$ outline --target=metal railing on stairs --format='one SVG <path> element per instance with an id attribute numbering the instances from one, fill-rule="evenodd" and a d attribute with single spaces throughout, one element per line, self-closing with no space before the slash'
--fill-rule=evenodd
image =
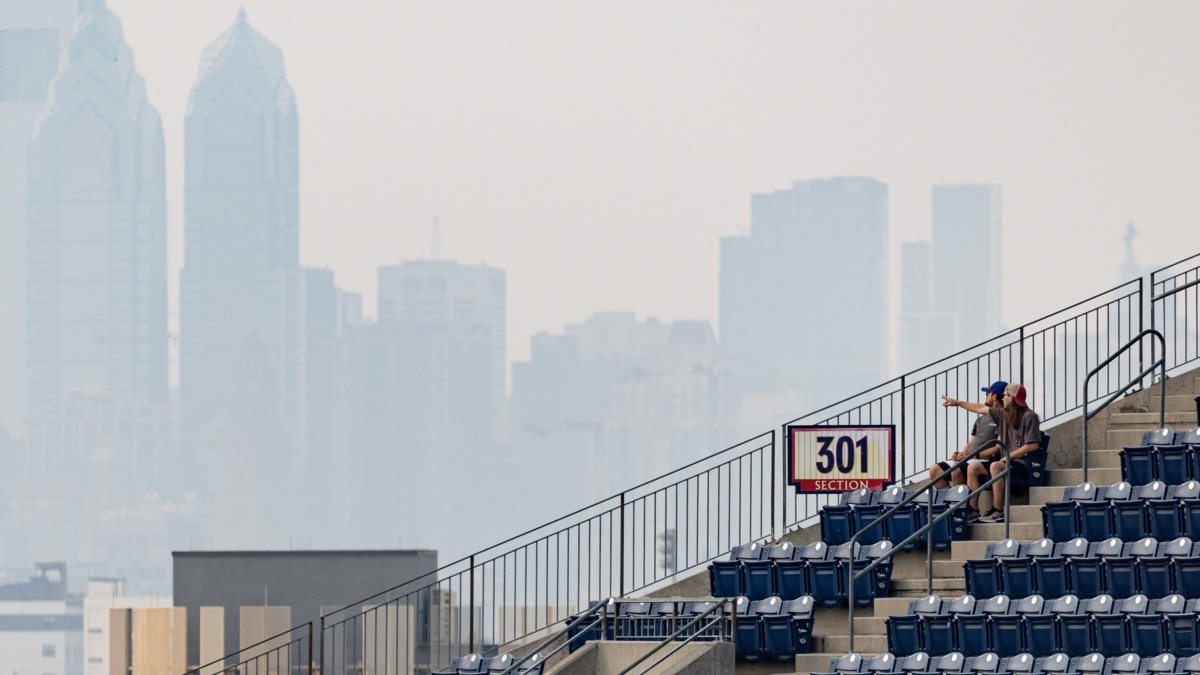
<path id="1" fill-rule="evenodd" d="M 314 662 L 327 675 L 410 672 L 455 655 L 503 646 L 545 629 L 598 598 L 649 592 L 746 542 L 775 540 L 786 532 L 815 522 L 820 510 L 837 496 L 792 494 L 781 489 L 786 462 L 775 432 L 767 432 L 419 577 L 320 617 Z M 1142 332 L 1144 316 L 1169 339 L 1173 350 L 1165 354 L 1168 372 L 1199 358 L 1196 301 L 1200 294 L 1200 254 L 1151 273 L 1152 299 L 1145 301 L 1142 279 L 1135 279 L 789 422 L 811 425 L 894 424 L 897 428 L 898 480 L 905 483 L 923 475 L 930 464 L 950 454 L 967 435 L 968 419 L 940 410 L 938 394 L 975 391 L 997 379 L 1023 382 L 1044 424 L 1077 415 L 1082 407 L 1081 378 L 1115 350 Z M 1111 396 L 1134 373 L 1144 371 L 1142 355 L 1129 351 L 1113 362 L 1088 395 Z M 669 568 L 656 560 L 656 548 L 667 538 L 675 543 L 677 562 Z M 394 635 L 411 624 L 419 626 L 406 650 Z M 436 631 L 427 628 L 435 619 L 441 627 Z"/>
<path id="2" fill-rule="evenodd" d="M 953 466 L 941 472 L 926 484 L 884 512 L 869 524 L 857 530 L 850 538 L 850 552 L 848 567 L 848 628 L 849 652 L 854 652 L 855 630 L 855 582 L 892 557 L 906 545 L 924 536 L 927 544 L 927 566 L 926 571 L 927 593 L 932 593 L 933 538 L 932 531 L 936 525 L 970 503 L 971 499 L 981 494 L 999 480 L 1005 480 L 1004 520 L 1005 540 L 1009 537 L 1011 481 L 1006 480 L 1011 471 L 1007 447 L 1003 446 L 997 439 L 984 444 L 966 454 L 960 462 L 968 462 L 984 452 L 997 446 L 1001 448 L 1005 468 L 970 492 L 963 498 L 949 505 L 946 511 L 933 517 L 934 497 L 937 491 L 937 483 L 952 474 L 958 467 Z M 927 518 L 925 524 L 859 571 L 855 570 L 853 553 L 860 537 L 867 532 L 885 522 L 894 514 L 917 499 L 926 493 Z"/>
<path id="3" fill-rule="evenodd" d="M 1088 482 L 1088 430 L 1090 420 L 1123 394 L 1141 383 L 1144 378 L 1152 374 L 1156 368 L 1160 369 L 1159 429 L 1165 426 L 1165 394 L 1167 382 L 1166 371 L 1166 339 L 1158 330 L 1148 329 L 1140 333 L 1108 358 L 1090 371 L 1085 378 L 1082 387 L 1082 477 L 1084 482 Z M 1155 359 L 1150 366 L 1134 377 L 1116 391 L 1095 410 L 1089 411 L 1089 401 L 1088 388 L 1092 378 L 1101 372 L 1112 362 L 1135 346 L 1140 346 L 1145 337 L 1155 337 L 1163 349 L 1163 357 Z"/>

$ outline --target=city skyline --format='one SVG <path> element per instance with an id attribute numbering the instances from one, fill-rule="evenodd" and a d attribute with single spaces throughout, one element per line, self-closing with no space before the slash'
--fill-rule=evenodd
<path id="1" fill-rule="evenodd" d="M 846 175 L 869 175 L 889 185 L 893 318 L 896 310 L 900 242 L 928 238 L 932 212 L 929 185 L 985 181 L 1005 188 L 1005 249 L 1022 249 L 1032 268 L 1048 269 L 1067 248 L 1098 263 L 1047 288 L 1034 274 L 1009 277 L 1002 316 L 1012 326 L 1095 288 L 1089 269 L 1115 269 L 1124 254 L 1119 239 L 1128 219 L 1138 222 L 1140 260 L 1165 264 L 1200 203 L 1187 187 L 1200 180 L 1200 131 L 1188 122 L 1200 109 L 1200 96 L 1185 83 L 1200 50 L 1189 37 L 1200 21 L 1200 8 L 1176 5 L 1014 3 L 1000 7 L 935 3 L 881 7 L 868 3 L 694 7 L 677 3 L 572 9 L 537 3 L 520 12 L 465 3 L 417 3 L 400 7 L 374 1 L 304 12 L 278 0 L 216 2 L 170 9 L 142 0 L 114 0 L 167 131 L 173 271 L 181 252 L 180 145 L 183 102 L 201 47 L 227 27 L 239 8 L 283 50 L 304 118 L 301 127 L 301 262 L 334 269 L 340 287 L 363 294 L 368 314 L 374 306 L 376 267 L 426 257 L 433 248 L 430 221 L 439 216 L 443 256 L 468 264 L 484 263 L 509 270 L 508 362 L 528 358 L 528 336 L 583 320 L 592 310 L 629 310 L 663 319 L 716 319 L 718 240 L 749 227 L 748 195 L 782 188 L 794 181 Z"/>

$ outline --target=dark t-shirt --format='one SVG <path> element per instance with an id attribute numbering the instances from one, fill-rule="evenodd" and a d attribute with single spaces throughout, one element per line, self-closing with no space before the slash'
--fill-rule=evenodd
<path id="1" fill-rule="evenodd" d="M 1023 416 L 1018 428 L 1014 429 L 1004 421 L 1005 412 L 1003 408 L 993 408 L 989 410 L 991 419 L 996 422 L 999 428 L 999 438 L 1002 444 L 1011 451 L 1029 443 L 1041 444 L 1040 419 L 1036 413 L 1028 409 Z"/>
<path id="2" fill-rule="evenodd" d="M 973 440 L 967 450 L 969 452 L 973 451 L 982 445 L 997 438 L 997 434 L 999 426 L 991 416 L 986 414 L 980 414 L 975 421 L 972 431 Z"/>

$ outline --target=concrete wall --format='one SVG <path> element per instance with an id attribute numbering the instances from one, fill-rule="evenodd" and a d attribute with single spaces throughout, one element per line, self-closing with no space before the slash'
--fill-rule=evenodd
<path id="1" fill-rule="evenodd" d="M 602 641 L 590 643 L 573 654 L 552 670 L 552 675 L 609 675 L 619 672 L 659 644 L 655 642 L 626 642 Z M 692 643 L 684 646 L 653 670 L 658 675 L 722 675 L 733 672 L 735 667 L 735 652 L 733 642 L 716 642 L 712 643 Z M 662 657 L 671 647 L 668 647 L 648 658 L 638 669 L 644 669 Z"/>

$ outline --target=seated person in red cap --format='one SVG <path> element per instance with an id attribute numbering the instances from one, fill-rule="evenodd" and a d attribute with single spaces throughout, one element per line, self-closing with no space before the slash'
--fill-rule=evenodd
<path id="1" fill-rule="evenodd" d="M 1022 489 L 1026 486 L 1029 477 L 1023 456 L 1040 448 L 1041 438 L 1040 419 L 1036 413 L 1029 409 L 1026 399 L 1027 393 L 1025 387 L 1017 383 L 1011 383 L 1005 389 L 1002 408 L 989 408 L 983 404 L 957 400 L 943 395 L 943 405 L 947 407 L 959 407 L 981 414 L 988 414 L 999 426 L 999 441 L 1008 450 L 1012 463 L 1011 477 L 1014 482 L 1014 488 Z M 991 463 L 976 463 L 968 465 L 968 485 L 974 490 L 1004 470 L 1005 464 L 1001 450 L 997 448 L 980 453 Z M 977 519 L 979 523 L 1004 523 L 1004 511 L 1005 479 L 1000 479 L 992 484 L 992 510 Z M 972 499 L 971 508 L 978 512 L 978 497 Z"/>
<path id="2" fill-rule="evenodd" d="M 954 467 L 954 471 L 949 475 L 949 480 L 943 478 L 937 482 L 936 487 L 940 489 L 951 485 L 959 485 L 967 483 L 967 465 L 962 459 L 977 448 L 996 439 L 999 426 L 989 415 L 980 414 L 973 425 L 970 437 L 960 451 L 953 453 L 947 461 L 936 462 L 929 467 L 929 476 L 933 479 Z M 980 389 L 985 395 L 985 405 L 991 408 L 1001 407 L 1001 402 L 1007 383 L 1003 381 L 996 381 L 991 386 Z"/>

